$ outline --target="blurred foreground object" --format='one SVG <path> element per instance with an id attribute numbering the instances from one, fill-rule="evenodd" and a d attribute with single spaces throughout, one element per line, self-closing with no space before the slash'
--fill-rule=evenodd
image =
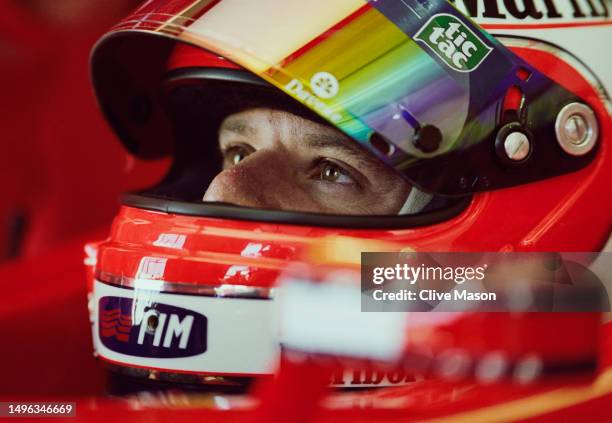
<path id="1" fill-rule="evenodd" d="M 278 298 L 280 339 L 282 355 L 278 373 L 274 380 L 261 383 L 260 392 L 263 398 L 258 414 L 258 421 L 310 421 L 323 414 L 324 405 L 329 399 L 329 382 L 344 368 L 367 369 L 370 379 L 393 369 L 396 373 L 421 375 L 421 380 L 380 396 L 380 405 L 384 404 L 383 398 L 398 400 L 398 404 L 413 404 L 420 389 L 435 386 L 455 386 L 457 391 L 480 392 L 484 402 L 508 399 L 502 396 L 497 399 L 493 393 L 529 392 L 546 391 L 560 380 L 581 380 L 601 375 L 602 395 L 611 393 L 610 376 L 602 364 L 602 312 L 569 313 L 565 312 L 458 312 L 433 310 L 426 312 L 363 312 L 361 300 L 364 295 L 361 278 L 372 269 L 362 267 L 363 261 L 332 250 L 340 246 L 351 251 L 388 251 L 394 248 L 388 244 L 362 243 L 356 239 L 328 240 L 313 245 L 308 255 L 315 259 L 309 268 L 302 265 L 290 268 L 280 280 Z M 506 412 L 505 417 L 484 411 L 464 416 L 482 415 L 483 421 L 537 416 L 554 410 L 592 397 L 586 389 L 579 395 L 558 393 L 558 400 L 539 407 L 537 398 L 521 400 L 522 406 L 499 408 Z M 529 287 L 536 292 L 541 291 L 545 282 L 553 286 L 561 283 L 536 265 L 537 254 L 523 258 L 530 261 L 532 277 L 539 282 Z M 513 289 L 512 277 L 519 281 L 528 279 L 523 263 L 520 274 L 510 272 L 506 281 L 508 291 Z M 594 406 L 585 411 L 591 416 L 611 416 L 612 412 Z M 429 256 L 409 252 L 418 264 Z M 578 294 L 589 286 L 573 280 Z M 406 419 L 415 418 L 408 405 L 403 413 Z M 400 416 L 402 406 L 393 407 Z M 424 290 L 428 282 L 419 281 Z"/>

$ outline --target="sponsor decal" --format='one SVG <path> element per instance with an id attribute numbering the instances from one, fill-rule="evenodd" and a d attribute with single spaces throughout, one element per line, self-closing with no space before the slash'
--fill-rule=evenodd
<path id="1" fill-rule="evenodd" d="M 386 386 L 407 385 L 423 378 L 402 368 L 390 369 L 386 371 L 368 367 L 353 369 L 338 369 L 333 375 L 329 384 L 335 387 L 360 388 L 382 386 Z"/>
<path id="2" fill-rule="evenodd" d="M 321 71 L 314 74 L 310 81 L 311 87 L 315 94 L 321 98 L 328 99 L 335 97 L 338 93 L 339 89 L 339 83 L 335 76 L 328 72 Z"/>
<path id="3" fill-rule="evenodd" d="M 102 344 L 111 350 L 120 353 L 135 356 L 157 358 L 171 358 L 188 357 L 204 353 L 207 348 L 207 318 L 197 312 L 174 306 L 158 303 L 154 303 L 144 306 L 137 304 L 130 298 L 110 296 L 105 296 L 99 299 L 99 331 Z"/>
<path id="4" fill-rule="evenodd" d="M 136 288 L 120 287 L 95 280 L 92 301 L 94 347 L 98 356 L 106 360 L 126 365 L 192 373 L 222 373 L 245 377 L 250 375 L 269 374 L 279 354 L 275 318 L 276 308 L 272 300 L 268 300 L 167 293 L 159 290 L 164 286 L 156 281 L 139 281 Z M 245 346 L 248 346 L 248 359 L 245 359 Z"/>
<path id="5" fill-rule="evenodd" d="M 157 240 L 153 242 L 154 247 L 155 246 L 176 249 L 180 249 L 184 246 L 186 239 L 186 235 L 181 234 L 165 233 L 161 233 L 157 239 Z"/>
<path id="6" fill-rule="evenodd" d="M 337 95 L 340 87 L 337 78 L 329 72 L 320 71 L 314 74 L 310 80 L 310 85 L 311 91 L 299 80 L 294 78 L 283 87 L 285 91 L 332 122 L 339 122 L 342 118 L 341 114 L 337 112 L 323 101 L 320 99 L 331 99 Z"/>
<path id="7" fill-rule="evenodd" d="M 431 17 L 423 27 L 415 34 L 415 39 L 422 42 L 450 67 L 455 70 L 461 72 L 470 72 L 478 68 L 492 50 L 492 48 L 483 42 L 473 31 L 457 18 L 449 14 L 442 13 Z"/>
<path id="8" fill-rule="evenodd" d="M 139 267 L 137 273 L 137 278 L 142 279 L 162 279 L 165 271 L 165 267 L 167 263 L 167 258 L 163 257 L 143 257 L 139 263 Z"/>
<path id="9" fill-rule="evenodd" d="M 504 20 L 551 20 L 555 21 L 573 19 L 604 18 L 609 17 L 608 0 L 450 0 L 461 12 L 473 18 L 478 18 Z"/>

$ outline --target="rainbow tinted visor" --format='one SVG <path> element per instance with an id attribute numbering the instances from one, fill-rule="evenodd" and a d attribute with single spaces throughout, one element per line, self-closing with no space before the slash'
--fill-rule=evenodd
<path id="1" fill-rule="evenodd" d="M 143 158 L 159 158 L 173 153 L 173 132 L 164 111 L 162 89 L 168 61 L 177 42 L 186 42 L 228 59 L 308 108 L 345 133 L 366 150 L 403 175 L 412 184 L 425 191 L 451 197 L 527 183 L 575 171 L 587 165 L 594 158 L 597 148 L 582 154 L 569 154 L 559 146 L 555 126 L 563 107 L 575 103 L 586 103 L 519 58 L 445 1 L 429 0 L 310 0 L 262 0 L 250 2 L 235 0 L 150 0 L 130 15 L 97 44 L 92 60 L 94 86 L 103 111 L 129 150 Z M 507 100 L 510 92 L 518 93 L 519 101 L 511 106 Z"/>

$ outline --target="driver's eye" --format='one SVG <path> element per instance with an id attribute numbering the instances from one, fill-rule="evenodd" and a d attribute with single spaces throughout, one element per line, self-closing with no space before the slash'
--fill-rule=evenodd
<path id="1" fill-rule="evenodd" d="M 353 178 L 349 175 L 347 171 L 340 166 L 332 162 L 328 161 L 324 161 L 321 165 L 320 170 L 319 177 L 322 181 L 329 182 L 344 184 L 350 184 L 354 183 Z"/>
<path id="2" fill-rule="evenodd" d="M 237 164 L 253 152 L 253 149 L 247 146 L 243 145 L 238 145 L 227 148 L 223 153 L 224 165 L 225 168 L 233 166 Z"/>

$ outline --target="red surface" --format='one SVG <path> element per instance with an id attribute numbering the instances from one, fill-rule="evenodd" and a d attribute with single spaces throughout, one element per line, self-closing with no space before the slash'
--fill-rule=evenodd
<path id="1" fill-rule="evenodd" d="M 120 193 L 147 186 L 159 179 L 167 164 L 137 162 L 127 155 L 100 115 L 90 87 L 88 68 L 89 49 L 99 37 L 135 0 L 113 0 L 105 3 L 99 2 L 94 18 L 61 25 L 34 12 L 18 1 L 5 1 L 0 4 L 0 81 L 3 91 L 0 97 L 0 123 L 4 148 L 0 160 L 0 262 L 9 256 L 9 224 L 16 215 L 26 219 L 25 235 L 18 253 L 22 256 L 35 256 L 72 237 L 110 221 L 118 208 Z"/>
<path id="2" fill-rule="evenodd" d="M 90 327 L 87 310 L 87 296 L 82 247 L 84 241 L 92 236 L 103 236 L 105 229 L 88 234 L 38 259 L 27 259 L 0 267 L 0 279 L 3 283 L 2 300 L 0 304 L 0 332 L 2 339 L 0 397 L 60 396 L 75 397 L 101 394 L 103 390 L 103 374 L 92 358 Z"/>
<path id="3" fill-rule="evenodd" d="M 193 67 L 203 67 L 224 68 L 241 69 L 239 66 L 224 58 L 216 55 L 194 46 L 182 43 L 178 43 L 173 51 L 168 61 L 167 68 L 169 71 L 177 69 Z"/>

